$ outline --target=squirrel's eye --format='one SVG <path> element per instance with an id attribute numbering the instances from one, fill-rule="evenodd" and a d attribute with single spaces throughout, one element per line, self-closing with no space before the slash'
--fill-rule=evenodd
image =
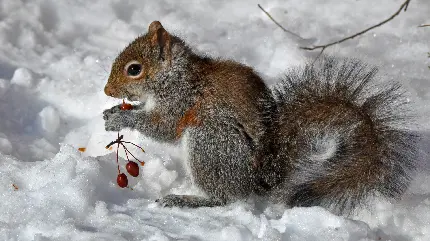
<path id="1" fill-rule="evenodd" d="M 126 76 L 133 78 L 139 78 L 142 73 L 142 65 L 140 62 L 136 61 L 130 61 L 125 67 L 125 72 Z"/>
<path id="2" fill-rule="evenodd" d="M 136 76 L 140 74 L 141 70 L 141 65 L 139 64 L 134 64 L 130 65 L 127 69 L 127 74 L 131 76 Z"/>

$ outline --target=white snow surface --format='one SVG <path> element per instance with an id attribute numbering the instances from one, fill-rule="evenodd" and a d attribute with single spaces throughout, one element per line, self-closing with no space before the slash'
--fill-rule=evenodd
<path id="1" fill-rule="evenodd" d="M 116 184 L 116 150 L 106 150 L 105 145 L 116 138 L 116 133 L 105 132 L 101 111 L 122 101 L 105 96 L 103 91 L 113 59 L 127 44 L 140 34 L 145 33 L 152 20 L 159 20 L 167 30 L 184 38 L 196 51 L 233 59 L 252 66 L 266 79 L 268 84 L 274 84 L 286 69 L 302 64 L 308 58 L 315 58 L 319 51 L 301 51 L 300 46 L 326 43 L 357 32 L 388 17 L 398 9 L 403 0 L 288 0 L 194 1 L 154 0 L 149 1 L 127 0 L 58 0 L 0 0 L 0 240 L 228 240 L 430 240 L 430 174 L 427 163 L 429 159 L 424 153 L 420 157 L 423 165 L 403 199 L 396 203 L 388 203 L 381 200 L 373 200 L 367 210 L 360 211 L 348 218 L 336 216 L 319 207 L 289 209 L 252 198 L 222 207 L 190 209 L 160 207 L 154 200 L 166 194 L 201 194 L 187 175 L 186 156 L 183 143 L 176 145 L 158 143 L 134 131 L 121 131 L 125 139 L 142 146 L 146 152 L 130 147 L 135 156 L 146 162 L 138 178 L 129 178 L 131 188 L 120 189 Z M 430 0 L 412 0 L 406 12 L 402 12 L 392 21 L 361 36 L 327 49 L 326 54 L 354 57 L 379 65 L 386 81 L 395 80 L 403 83 L 416 112 L 417 124 L 414 128 L 422 133 L 428 133 L 430 126 L 430 64 L 427 54 L 430 50 L 430 28 L 417 28 L 419 24 L 430 23 Z M 286 28 L 302 36 L 301 40 L 281 30 L 257 7 L 258 2 Z M 430 148 L 429 134 L 422 142 L 424 152 Z M 125 166 L 124 153 L 120 152 L 121 169 Z M 86 152 L 78 152 L 79 147 L 86 147 Z"/>

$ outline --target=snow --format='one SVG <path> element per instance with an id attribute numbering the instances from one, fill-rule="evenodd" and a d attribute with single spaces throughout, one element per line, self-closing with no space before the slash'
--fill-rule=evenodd
<path id="1" fill-rule="evenodd" d="M 421 155 L 423 166 L 404 198 L 397 203 L 387 203 L 381 200 L 372 200 L 368 210 L 361 211 L 348 218 L 336 216 L 319 207 L 289 209 L 254 198 L 222 207 L 193 209 L 162 208 L 154 200 L 169 193 L 184 194 L 201 194 L 187 174 L 186 155 L 184 149 L 186 138 L 178 146 L 159 143 L 128 129 L 121 132 L 125 139 L 144 147 L 145 152 L 130 146 L 131 152 L 146 163 L 138 178 L 129 178 L 131 189 L 119 189 L 116 184 L 117 167 L 115 149 L 106 151 L 105 146 L 116 138 L 116 133 L 105 132 L 101 111 L 122 101 L 105 96 L 103 90 L 114 58 L 128 42 L 145 31 L 150 22 L 158 19 L 168 31 L 180 35 L 198 52 L 231 58 L 254 67 L 270 84 L 274 84 L 285 69 L 302 64 L 308 58 L 314 58 L 319 53 L 301 50 L 297 47 L 326 43 L 354 33 L 388 17 L 397 10 L 403 1 L 383 0 L 378 1 L 294 0 L 180 1 L 166 0 L 150 1 L 122 0 L 66 1 L 38 0 L 0 0 L 0 240 L 292 240 L 430 240 L 430 178 L 426 154 Z M 430 2 L 426 0 L 415 0 L 392 21 L 364 35 L 327 49 L 328 54 L 357 57 L 380 66 L 386 81 L 397 80 L 404 84 L 417 116 L 416 130 L 426 135 L 422 145 L 425 151 L 430 147 L 430 88 L 429 75 L 430 28 L 417 28 L 418 24 L 430 23 Z M 303 40 L 281 31 L 256 5 L 261 5 L 287 29 L 299 34 Z M 125 153 L 121 150 L 120 167 L 125 168 Z M 77 150 L 81 147 L 86 147 L 85 153 Z M 147 109 L 158 103 L 151 102 Z"/>
<path id="2" fill-rule="evenodd" d="M 20 85 L 27 88 L 32 87 L 33 83 L 33 78 L 32 73 L 27 69 L 23 68 L 20 68 L 16 69 L 12 78 L 10 81 L 11 83 L 16 85 Z"/>
<path id="3" fill-rule="evenodd" d="M 46 106 L 48 107 L 44 107 L 39 113 L 39 116 L 40 126 L 43 130 L 44 131 L 50 134 L 56 133 L 57 132 L 60 125 L 60 118 L 58 112 L 51 106 Z"/>

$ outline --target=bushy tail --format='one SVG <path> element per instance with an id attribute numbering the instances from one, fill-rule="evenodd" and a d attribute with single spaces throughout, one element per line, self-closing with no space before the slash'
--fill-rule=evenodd
<path id="1" fill-rule="evenodd" d="M 405 109 L 407 102 L 400 91 L 397 84 L 383 87 L 377 86 L 376 69 L 354 59 L 338 59 L 326 57 L 314 64 L 309 64 L 303 68 L 291 71 L 276 89 L 275 93 L 279 106 L 275 149 L 279 150 L 277 157 L 281 163 L 285 161 L 287 177 L 274 191 L 274 195 L 292 206 L 323 206 L 336 213 L 346 215 L 362 204 L 370 197 L 375 195 L 397 199 L 407 188 L 416 167 L 417 156 L 418 136 L 404 127 L 409 124 Z"/>

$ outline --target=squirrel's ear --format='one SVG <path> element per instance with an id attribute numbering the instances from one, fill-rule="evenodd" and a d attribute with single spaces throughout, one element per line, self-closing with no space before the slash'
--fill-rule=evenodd
<path id="1" fill-rule="evenodd" d="M 170 35 L 163 27 L 159 21 L 154 21 L 149 25 L 148 32 L 151 37 L 151 41 L 153 46 L 157 45 L 161 47 L 162 49 L 170 45 Z"/>
<path id="2" fill-rule="evenodd" d="M 163 28 L 163 27 L 159 21 L 153 21 L 150 25 L 149 24 L 148 33 L 155 33 L 158 29 Z"/>
<path id="3" fill-rule="evenodd" d="M 159 21 L 155 21 L 150 24 L 150 25 L 148 29 L 148 33 L 152 36 L 151 38 L 151 42 L 153 46 L 157 46 L 158 45 L 161 51 L 160 52 L 160 58 L 165 59 L 171 59 L 171 53 L 170 49 L 171 45 L 171 37 L 169 33 L 165 30 Z"/>
<path id="4" fill-rule="evenodd" d="M 159 28 L 153 35 L 151 41 L 153 45 L 153 46 L 157 45 L 162 49 L 167 48 L 165 47 L 170 47 L 170 42 L 171 38 L 169 33 L 163 28 Z"/>

